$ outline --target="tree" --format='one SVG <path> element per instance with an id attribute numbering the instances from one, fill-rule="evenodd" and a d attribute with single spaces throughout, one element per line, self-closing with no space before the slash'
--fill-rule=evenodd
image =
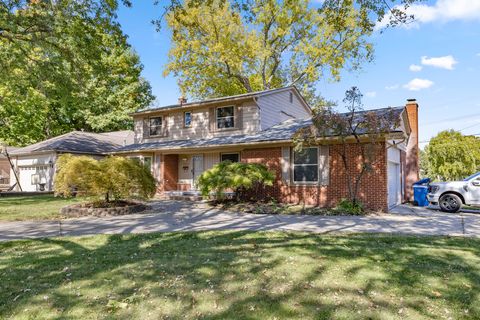
<path id="1" fill-rule="evenodd" d="M 392 109 L 381 113 L 364 111 L 361 101 L 362 95 L 357 86 L 347 90 L 343 101 L 348 113 L 338 113 L 331 107 L 327 107 L 314 109 L 311 126 L 301 129 L 294 134 L 295 148 L 300 151 L 306 145 L 315 145 L 321 143 L 321 139 L 334 137 L 340 146 L 330 149 L 339 154 L 345 173 L 345 181 L 348 192 L 348 199 L 354 205 L 360 204 L 359 193 L 361 181 L 367 173 L 372 172 L 377 164 L 384 157 L 380 156 L 385 148 L 385 141 L 391 131 L 399 126 L 400 117 Z M 351 151 L 352 147 L 359 151 L 360 157 L 353 156 Z"/>
<path id="2" fill-rule="evenodd" d="M 148 105 L 153 99 L 150 86 L 141 76 L 142 66 L 137 55 L 132 51 L 116 19 L 116 11 L 118 4 L 116 0 L 66 0 L 62 1 L 28 0 L 0 0 L 0 137 L 11 145 L 23 145 L 40 141 L 72 130 L 103 131 L 132 128 L 132 121 L 128 114 Z"/>
<path id="3" fill-rule="evenodd" d="M 121 199 L 126 199 L 133 196 L 141 198 L 149 198 L 153 196 L 156 190 L 155 181 L 149 169 L 134 159 L 112 156 L 97 160 L 87 156 L 76 156 L 69 154 L 64 154 L 59 157 L 57 161 L 57 170 L 54 183 L 56 194 L 68 197 L 76 193 L 98 199 L 104 198 L 105 202 L 110 202 L 112 198 L 117 201 Z"/>
<path id="4" fill-rule="evenodd" d="M 391 19 L 390 26 L 412 19 L 401 8 L 392 6 L 397 2 L 406 6 L 416 0 L 341 0 L 326 0 L 317 9 L 307 0 L 209 0 L 205 1 L 191 0 L 170 0 L 165 8 L 166 23 L 172 32 L 172 47 L 169 53 L 169 60 L 164 75 L 173 74 L 179 79 L 179 85 L 184 94 L 188 94 L 196 98 L 230 95 L 296 84 L 309 100 L 315 97 L 314 90 L 315 84 L 319 79 L 328 78 L 332 80 L 340 80 L 340 71 L 346 68 L 352 70 L 358 69 L 363 63 L 372 59 L 373 48 L 367 37 L 373 32 L 376 23 L 388 15 Z M 156 25 L 161 26 L 161 18 Z"/>
<path id="5" fill-rule="evenodd" d="M 202 173 L 198 180 L 198 186 L 203 196 L 208 196 L 212 193 L 214 193 L 217 200 L 221 200 L 224 199 L 224 194 L 227 189 L 236 192 L 237 196 L 241 193 L 260 185 L 268 186 L 272 186 L 275 178 L 275 174 L 268 170 L 266 166 L 262 164 L 250 163 L 233 163 L 229 161 L 223 161 Z"/>
<path id="6" fill-rule="evenodd" d="M 450 130 L 440 132 L 438 135 L 431 139 L 429 145 L 424 149 L 425 156 L 422 162 L 422 166 L 426 166 L 429 177 L 440 180 L 460 180 L 476 172 L 480 171 L 480 139 L 474 136 L 466 136 L 457 131 Z"/>

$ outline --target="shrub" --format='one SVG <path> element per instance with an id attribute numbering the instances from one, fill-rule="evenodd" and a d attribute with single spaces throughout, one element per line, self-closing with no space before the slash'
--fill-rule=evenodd
<path id="1" fill-rule="evenodd" d="M 229 161 L 224 161 L 216 165 L 202 174 L 198 180 L 198 186 L 203 196 L 208 196 L 213 193 L 217 200 L 223 200 L 225 191 L 229 190 L 239 193 L 251 189 L 257 185 L 261 185 L 272 186 L 275 178 L 275 174 L 267 169 L 265 165 L 261 164 L 233 163 Z"/>
<path id="2" fill-rule="evenodd" d="M 128 158 L 112 156 L 97 160 L 87 156 L 75 156 L 68 154 L 64 154 L 59 157 L 57 163 L 57 172 L 55 178 L 55 193 L 66 197 L 71 196 L 77 193 L 99 199 L 103 198 L 108 203 L 112 198 L 117 201 L 131 197 L 148 198 L 154 195 L 155 191 L 155 181 L 149 169 L 137 161 Z"/>
<path id="3" fill-rule="evenodd" d="M 346 213 L 352 215 L 362 215 L 365 213 L 364 208 L 362 203 L 358 202 L 354 202 L 347 199 L 342 199 L 337 205 L 334 210 L 340 213 Z"/>

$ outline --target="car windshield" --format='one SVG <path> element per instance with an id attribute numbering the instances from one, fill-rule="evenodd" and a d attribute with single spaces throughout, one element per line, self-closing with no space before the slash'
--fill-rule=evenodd
<path id="1" fill-rule="evenodd" d="M 478 176 L 480 176 L 480 172 L 478 172 L 464 179 L 464 181 L 468 181 Z"/>

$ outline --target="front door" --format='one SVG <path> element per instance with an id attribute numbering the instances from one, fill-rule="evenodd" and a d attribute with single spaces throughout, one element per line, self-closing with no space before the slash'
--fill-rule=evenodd
<path id="1" fill-rule="evenodd" d="M 192 158 L 193 167 L 192 170 L 192 175 L 193 183 L 192 188 L 193 190 L 197 190 L 197 180 L 199 176 L 203 173 L 204 169 L 203 159 L 203 155 L 194 155 Z"/>

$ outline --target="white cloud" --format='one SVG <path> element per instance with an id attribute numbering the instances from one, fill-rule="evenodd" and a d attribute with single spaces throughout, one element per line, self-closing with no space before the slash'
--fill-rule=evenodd
<path id="1" fill-rule="evenodd" d="M 414 64 L 413 64 L 409 66 L 409 70 L 413 72 L 418 72 L 422 70 L 423 68 L 424 67 Z"/>
<path id="2" fill-rule="evenodd" d="M 462 20 L 466 21 L 471 20 L 480 20 L 480 1 L 476 0 L 438 0 L 434 5 L 422 4 L 414 4 L 408 7 L 406 10 L 407 15 L 414 15 L 415 19 L 413 23 L 402 25 L 406 28 L 418 27 L 421 23 L 444 22 L 458 20 Z M 391 15 L 386 15 L 383 20 L 376 25 L 376 29 L 380 29 L 384 27 L 388 24 Z M 403 6 L 395 6 L 399 9 L 403 9 Z"/>
<path id="3" fill-rule="evenodd" d="M 433 81 L 426 79 L 414 78 L 416 79 L 413 79 L 409 82 L 403 86 L 405 88 L 411 91 L 417 91 L 431 87 L 434 83 Z"/>
<path id="4" fill-rule="evenodd" d="M 476 56 L 480 57 L 480 53 L 477 53 Z"/>
<path id="5" fill-rule="evenodd" d="M 365 95 L 366 97 L 371 98 L 375 98 L 377 94 L 377 92 L 375 91 L 369 91 L 371 92 L 366 92 Z"/>
<path id="6" fill-rule="evenodd" d="M 399 85 L 397 84 L 393 84 L 395 85 L 387 86 L 384 88 L 387 90 L 395 90 L 399 88 Z"/>
<path id="7" fill-rule="evenodd" d="M 453 56 L 449 55 L 448 56 L 438 57 L 432 57 L 430 58 L 426 56 L 421 57 L 421 61 L 422 65 L 432 66 L 434 67 L 441 68 L 449 70 L 453 70 L 454 69 L 454 65 L 458 63 L 454 58 Z"/>

